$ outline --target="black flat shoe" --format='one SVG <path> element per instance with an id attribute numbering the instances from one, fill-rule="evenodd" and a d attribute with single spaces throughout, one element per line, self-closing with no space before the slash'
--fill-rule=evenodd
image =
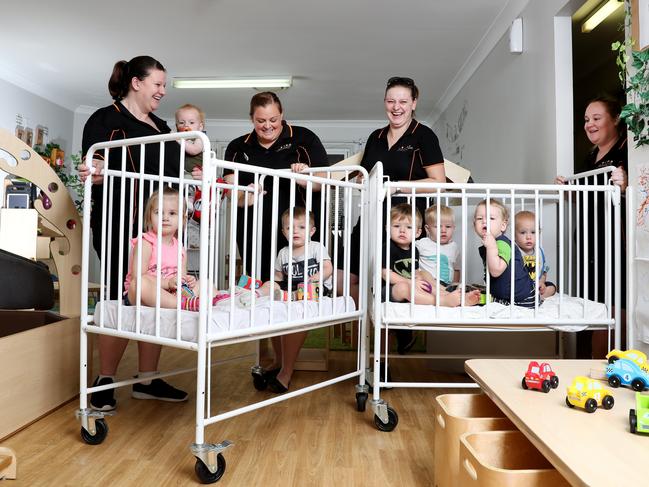
<path id="1" fill-rule="evenodd" d="M 272 377 L 268 379 L 268 389 L 273 392 L 279 394 L 288 392 L 290 384 L 290 382 L 288 386 L 284 386 L 277 378 L 278 377 Z"/>

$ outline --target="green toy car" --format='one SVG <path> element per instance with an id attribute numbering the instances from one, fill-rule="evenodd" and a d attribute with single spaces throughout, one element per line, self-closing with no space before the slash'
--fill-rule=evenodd
<path id="1" fill-rule="evenodd" d="M 636 392 L 636 409 L 630 409 L 629 413 L 630 433 L 642 433 L 649 434 L 649 395 L 643 394 Z"/>

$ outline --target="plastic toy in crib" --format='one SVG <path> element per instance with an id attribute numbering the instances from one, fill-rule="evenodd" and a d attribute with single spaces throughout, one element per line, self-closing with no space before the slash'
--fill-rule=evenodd
<path id="1" fill-rule="evenodd" d="M 638 350 L 633 349 L 625 351 L 614 349 L 609 352 L 606 357 L 610 365 L 619 359 L 625 359 L 630 360 L 636 363 L 645 373 L 649 373 L 649 366 L 646 354 Z"/>
<path id="2" fill-rule="evenodd" d="M 181 287 L 181 296 L 188 298 L 194 297 L 196 295 L 195 294 L 191 288 L 185 283 L 183 283 Z"/>
<path id="3" fill-rule="evenodd" d="M 630 409 L 629 413 L 630 433 L 642 433 L 649 434 L 649 395 L 643 394 L 636 392 L 636 409 Z"/>
<path id="4" fill-rule="evenodd" d="M 318 281 L 312 281 L 305 284 L 304 282 L 300 282 L 295 293 L 295 300 L 302 300 L 306 297 L 307 300 L 318 300 L 320 293 L 320 286 Z"/>
<path id="5" fill-rule="evenodd" d="M 611 363 L 606 366 L 606 375 L 610 386 L 616 388 L 622 385 L 629 386 L 634 390 L 639 392 L 649 387 L 649 374 L 642 370 L 636 362 L 626 359 L 619 359 Z"/>
<path id="6" fill-rule="evenodd" d="M 192 212 L 191 217 L 195 222 L 200 222 L 203 203 L 202 202 L 202 192 L 200 188 L 196 187 L 194 194 L 194 200 L 192 206 Z M 219 177 L 216 181 L 218 183 L 225 183 L 224 179 Z M 229 190 L 223 190 L 222 194 L 222 198 L 225 197 Z M 207 200 L 207 207 L 209 207 L 209 197 Z"/>
<path id="7" fill-rule="evenodd" d="M 612 409 L 614 405 L 614 399 L 610 392 L 602 386 L 601 382 L 582 376 L 578 376 L 574 378 L 572 383 L 567 389 L 566 403 L 568 407 L 572 408 L 576 406 L 584 409 L 590 413 L 594 412 L 600 406 L 607 410 Z"/>
<path id="8" fill-rule="evenodd" d="M 241 275 L 238 281 L 237 286 L 248 290 L 253 289 L 253 281 L 251 277 L 247 275 Z M 254 280 L 254 289 L 257 289 L 261 287 L 263 283 L 261 280 Z"/>
<path id="9" fill-rule="evenodd" d="M 559 384 L 559 379 L 549 364 L 544 362 L 540 364 L 536 361 L 529 361 L 528 368 L 522 381 L 522 385 L 523 389 L 535 389 L 540 390 L 545 393 L 549 392 L 552 388 L 556 389 Z"/>

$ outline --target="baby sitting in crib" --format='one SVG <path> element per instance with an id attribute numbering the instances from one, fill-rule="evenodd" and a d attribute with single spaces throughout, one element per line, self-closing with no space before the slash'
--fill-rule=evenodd
<path id="1" fill-rule="evenodd" d="M 323 283 L 325 289 L 331 290 L 333 267 L 328 251 L 321 243 L 311 240 L 307 249 L 306 242 L 306 234 L 313 236 L 316 231 L 313 212 L 309 216 L 309 224 L 307 225 L 305 207 L 294 207 L 293 210 L 288 209 L 281 215 L 281 230 L 287 240 L 292 240 L 292 259 L 290 259 L 289 246 L 284 247 L 279 251 L 275 263 L 275 269 L 274 282 L 266 282 L 260 289 L 260 295 L 266 295 L 273 291 L 277 299 L 288 301 L 288 292 L 293 292 L 294 299 L 302 299 L 305 293 L 308 299 L 317 299 L 320 292 L 319 282 Z M 291 290 L 288 289 L 289 274 L 291 278 Z M 290 230 L 291 218 L 293 227 L 291 237 Z M 319 274 L 322 261 L 322 275 Z"/>
<path id="2" fill-rule="evenodd" d="M 536 272 L 536 257 L 535 250 L 536 240 L 535 221 L 536 217 L 534 213 L 529 211 L 519 211 L 515 217 L 515 238 L 516 244 L 522 252 L 523 264 L 528 273 L 530 279 L 534 284 Z M 549 269 L 543 248 L 539 246 L 539 252 L 541 260 L 540 266 L 541 274 L 539 278 L 539 291 L 541 300 L 544 300 L 556 293 L 556 286 L 551 282 L 546 282 L 547 276 Z"/>
<path id="3" fill-rule="evenodd" d="M 414 289 L 414 304 L 436 304 L 436 281 L 430 273 L 420 268 L 420 262 L 419 251 L 415 247 L 415 261 L 412 263 L 412 241 L 421 234 L 421 215 L 415 207 L 415 225 L 413 226 L 411 205 L 404 203 L 391 208 L 389 229 L 390 237 L 390 263 L 386 265 L 385 256 L 383 252 L 383 279 L 386 281 L 389 273 L 390 287 L 390 300 L 398 302 L 411 301 L 411 281 L 414 273 L 415 284 Z M 440 301 L 438 305 L 452 307 L 461 306 L 461 293 L 459 289 L 449 292 L 443 285 L 440 289 Z M 465 305 L 474 305 L 478 303 L 480 296 L 479 291 L 474 290 L 466 293 L 465 300 Z"/>
<path id="4" fill-rule="evenodd" d="M 487 205 L 486 200 L 480 202 L 476 207 L 474 215 L 474 229 L 478 236 L 482 239 L 483 245 L 478 249 L 483 262 L 487 265 L 490 278 L 490 293 L 495 301 L 505 304 L 510 304 L 512 264 L 514 268 L 514 299 L 516 306 L 535 307 L 535 293 L 534 284 L 524 266 L 521 250 L 516 246 L 512 246 L 510 239 L 504 234 L 509 220 L 509 212 L 499 200 L 490 198 L 490 221 L 487 225 Z M 512 263 L 512 249 L 514 254 L 514 259 Z"/>
<path id="5" fill-rule="evenodd" d="M 143 218 L 146 232 L 142 234 L 141 256 L 142 272 L 140 280 L 141 305 L 156 307 L 157 281 L 157 265 L 158 253 L 161 253 L 160 286 L 160 307 L 165 308 L 176 308 L 177 280 L 178 269 L 177 264 L 178 245 L 182 246 L 177 239 L 180 220 L 178 200 L 179 194 L 175 188 L 163 187 L 161 229 L 158 225 L 159 213 L 158 203 L 159 192 L 155 190 L 147 201 Z M 185 250 L 181 247 L 181 309 L 191 311 L 199 311 L 198 284 L 195 278 L 186 272 L 186 259 Z M 136 278 L 138 257 L 138 237 L 131 240 L 130 267 L 124 283 L 124 304 L 128 306 L 135 305 L 137 300 L 137 287 L 138 279 Z M 222 297 L 214 290 L 213 305 Z M 186 222 L 186 210 L 183 203 L 182 217 L 184 226 Z M 161 233 L 161 246 L 158 247 L 158 233 Z"/>
<path id="6" fill-rule="evenodd" d="M 426 209 L 424 217 L 427 236 L 416 241 L 415 245 L 419 253 L 421 269 L 427 271 L 432 277 L 437 278 L 438 258 L 440 271 L 439 279 L 445 286 L 459 281 L 460 277 L 459 265 L 457 265 L 459 254 L 459 249 L 457 243 L 453 241 L 455 226 L 454 213 L 450 207 L 443 205 L 439 206 L 440 220 L 439 249 L 437 245 L 437 217 L 438 207 L 434 205 Z"/>

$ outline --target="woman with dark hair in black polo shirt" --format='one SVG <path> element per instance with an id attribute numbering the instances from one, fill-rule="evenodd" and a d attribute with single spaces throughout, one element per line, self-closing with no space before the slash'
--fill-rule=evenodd
<path id="1" fill-rule="evenodd" d="M 99 142 L 163 134 L 172 131 L 164 121 L 153 114 L 165 94 L 166 71 L 160 62 L 149 56 L 138 56 L 128 61 L 118 61 L 115 65 L 108 84 L 109 91 L 114 101 L 111 105 L 98 110 L 90 116 L 83 130 L 82 150 L 84 155 L 92 145 Z M 99 334 L 100 374 L 92 386 L 111 384 L 128 340 Z M 133 386 L 133 397 L 141 399 L 154 399 L 176 402 L 187 400 L 187 393 L 174 388 L 161 379 L 153 378 Z M 162 346 L 150 343 L 138 342 L 139 377 L 152 377 L 156 372 Z M 100 210 L 104 191 L 101 173 L 104 165 L 103 152 L 95 154 L 92 164 L 98 169 L 94 174 L 91 198 L 96 208 Z M 124 255 L 129 256 L 128 236 L 121 242 L 118 230 L 123 221 L 128 221 L 128 215 L 121 215 L 118 209 L 114 209 L 112 216 L 111 250 L 116 257 L 120 245 L 124 248 Z M 179 177 L 179 144 L 173 141 L 165 144 L 165 176 Z M 92 408 L 104 411 L 115 409 L 114 388 L 93 393 L 89 402 Z M 120 269 L 118 259 L 114 257 L 107 272 L 110 280 L 110 299 L 121 299 L 123 288 L 118 279 Z M 146 173 L 159 174 L 159 144 L 149 144 L 146 149 L 144 164 Z M 93 234 L 93 247 L 101 257 L 102 228 L 100 211 L 92 211 L 90 221 Z M 127 162 L 127 170 L 139 172 L 140 156 L 140 147 L 136 145 L 129 148 Z M 108 166 L 112 169 L 119 169 L 121 165 L 121 148 L 110 150 Z M 89 167 L 83 163 L 78 169 L 84 181 L 89 176 Z M 112 195 L 120 195 L 120 179 L 113 179 Z M 128 263 L 125 257 L 121 276 L 126 276 Z M 148 184 L 138 189 L 148 195 Z M 124 193 L 129 194 L 131 186 L 127 182 Z M 136 212 L 136 208 L 126 208 L 124 212 Z M 132 201 L 138 202 L 137 193 Z M 134 234 L 140 233 L 136 228 Z"/>
<path id="2" fill-rule="evenodd" d="M 412 78 L 402 77 L 393 77 L 388 80 L 384 98 L 384 103 L 388 125 L 372 132 L 366 143 L 361 164 L 369 172 L 378 161 L 382 161 L 384 174 L 392 181 L 446 182 L 444 167 L 444 158 L 436 135 L 430 128 L 419 123 L 414 117 L 419 95 L 419 91 Z M 352 270 L 352 294 L 357 301 L 358 295 L 358 267 L 359 256 L 352 256 L 351 262 Z M 423 216 L 426 208 L 424 198 L 418 198 L 417 206 Z M 407 330 L 399 330 L 398 339 L 400 351 L 404 351 L 404 337 L 399 337 Z M 360 238 L 360 229 L 357 224 L 352 237 L 357 243 Z M 406 202 L 405 198 L 392 198 L 392 205 Z M 352 245 L 352 250 L 357 249 L 359 245 Z"/>
<path id="3" fill-rule="evenodd" d="M 311 131 L 303 127 L 293 126 L 284 121 L 282 104 L 274 92 L 260 92 L 253 96 L 250 103 L 250 116 L 255 130 L 232 141 L 226 149 L 225 160 L 272 169 L 290 169 L 294 172 L 300 172 L 309 167 L 326 166 L 328 162 L 326 152 L 319 138 Z M 306 332 L 271 338 L 275 354 L 275 361 L 263 375 L 271 391 L 279 393 L 287 391 L 292 375 L 295 362 L 306 336 Z M 286 180 L 281 181 L 276 189 L 271 178 L 266 178 L 263 189 L 265 191 L 262 221 L 267 223 L 273 221 L 272 207 L 273 193 L 277 192 L 278 199 L 277 222 L 281 214 L 290 206 L 290 183 Z M 248 214 L 248 227 L 244 228 L 243 221 L 244 199 L 241 193 L 238 204 L 241 208 L 238 218 L 237 235 L 238 248 L 242 253 L 244 246 L 244 231 L 245 229 L 246 265 L 245 273 L 252 274 L 252 244 L 253 230 L 252 213 Z M 261 230 L 261 266 L 256 269 L 254 278 L 266 281 L 274 277 L 270 269 L 274 257 L 270 255 L 272 231 L 268 226 Z M 306 206 L 306 182 L 297 182 L 298 186 L 295 196 L 295 206 Z M 239 185 L 254 184 L 254 178 L 251 174 L 239 173 Z M 316 223 L 319 221 L 319 197 L 313 197 L 312 208 Z M 277 228 L 277 251 L 285 246 L 286 242 L 280 229 Z M 232 182 L 234 177 L 226 171 L 225 181 Z M 312 184 L 313 191 L 319 191 L 319 185 Z M 318 241 L 319 231 L 310 238 Z"/>

